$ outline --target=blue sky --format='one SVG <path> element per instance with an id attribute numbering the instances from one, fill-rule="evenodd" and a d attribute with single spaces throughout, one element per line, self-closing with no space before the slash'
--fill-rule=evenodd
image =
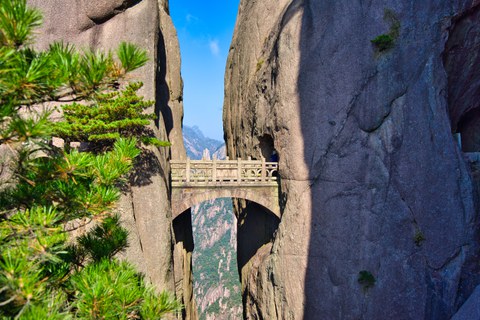
<path id="1" fill-rule="evenodd" d="M 212 0 L 208 1 L 188 0 L 170 0 L 170 13 L 177 31 L 180 44 L 182 63 L 182 76 L 184 83 L 184 124 L 190 126 L 198 126 L 205 136 L 223 141 L 222 113 L 224 90 L 224 85 L 223 81 L 226 61 L 235 23 L 238 8 L 240 0 Z"/>

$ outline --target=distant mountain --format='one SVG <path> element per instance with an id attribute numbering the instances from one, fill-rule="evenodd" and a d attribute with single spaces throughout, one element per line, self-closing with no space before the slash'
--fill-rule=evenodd
<path id="1" fill-rule="evenodd" d="M 219 148 L 213 153 L 212 157 L 215 157 L 217 159 L 225 159 L 226 157 L 226 147 L 224 143 L 220 148 Z"/>
<path id="2" fill-rule="evenodd" d="M 233 213 L 232 202 L 228 197 L 204 202 L 192 208 L 192 224 L 195 248 L 193 254 L 194 292 L 200 320 L 236 320 L 242 319 L 241 285 L 238 277 L 236 254 L 236 219 Z M 192 127 L 184 126 L 183 131 L 184 141 L 187 152 L 187 156 L 191 159 L 201 159 L 204 154 L 209 158 L 214 156 L 218 159 L 225 159 L 225 146 L 223 142 L 205 137 L 198 127 Z"/>
<path id="3" fill-rule="evenodd" d="M 205 149 L 208 150 L 209 154 L 212 155 L 218 152 L 224 156 L 225 152 L 224 142 L 206 137 L 204 135 L 197 126 L 190 127 L 185 125 L 183 128 L 183 135 L 187 156 L 191 159 L 201 159 Z M 223 154 L 222 151 L 222 147 L 223 149 Z M 220 157 L 217 158 L 221 159 Z"/>

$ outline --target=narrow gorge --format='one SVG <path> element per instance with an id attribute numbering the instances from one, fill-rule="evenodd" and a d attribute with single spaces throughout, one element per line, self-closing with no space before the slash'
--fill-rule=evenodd
<path id="1" fill-rule="evenodd" d="M 241 0 L 225 72 L 225 92 L 223 119 L 226 153 L 230 159 L 270 159 L 274 150 L 278 153 L 278 169 L 280 218 L 258 203 L 237 198 L 232 201 L 238 227 L 233 231 L 214 224 L 226 242 L 236 242 L 239 282 L 236 286 L 219 276 L 229 289 L 220 292 L 241 295 L 244 319 L 480 319 L 480 240 L 479 236 L 480 108 L 480 0 L 337 1 L 323 0 Z M 183 143 L 183 84 L 180 72 L 180 51 L 176 31 L 170 17 L 168 0 L 76 0 L 60 6 L 57 1 L 27 0 L 44 13 L 44 23 L 37 35 L 37 45 L 42 49 L 56 39 L 87 47 L 110 49 L 125 39 L 147 50 L 150 61 L 132 76 L 144 82 L 143 96 L 155 100 L 154 111 L 157 117 L 152 127 L 157 138 L 171 142 L 168 148 L 149 147 L 149 152 L 137 162 L 118 209 L 129 232 L 129 247 L 121 257 L 134 263 L 157 289 L 172 291 L 185 307 L 178 319 L 200 319 L 207 305 L 195 302 L 192 262 L 195 243 L 192 224 L 219 214 L 209 211 L 214 203 L 203 204 L 208 214 L 201 216 L 195 207 L 172 219 L 170 161 L 202 157 L 199 151 Z M 231 272 L 231 254 L 224 265 Z M 217 319 L 230 319 L 225 312 Z M 241 308 L 231 307 L 236 316 Z M 208 292 L 197 286 L 197 292 Z M 210 235 L 204 230 L 203 240 Z M 218 299 L 228 306 L 230 301 Z"/>

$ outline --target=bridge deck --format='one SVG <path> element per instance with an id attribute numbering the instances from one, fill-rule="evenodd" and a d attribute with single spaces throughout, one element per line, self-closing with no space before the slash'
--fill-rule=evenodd
<path id="1" fill-rule="evenodd" d="M 174 160 L 170 160 L 171 168 L 171 175 L 172 187 L 179 187 L 192 186 L 207 187 L 236 186 L 240 185 L 245 186 L 278 186 L 277 176 L 278 162 L 266 162 L 265 159 L 259 160 L 192 160 L 188 159 L 184 161 Z"/>

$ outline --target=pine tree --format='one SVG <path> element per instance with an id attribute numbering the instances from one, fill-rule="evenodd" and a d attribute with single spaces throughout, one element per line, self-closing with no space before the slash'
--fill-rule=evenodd
<path id="1" fill-rule="evenodd" d="M 157 295 L 129 263 L 118 261 L 114 256 L 127 246 L 127 232 L 120 224 L 114 209 L 120 194 L 120 189 L 140 152 L 140 140 L 160 145 L 167 145 L 149 136 L 147 126 L 153 116 L 144 112 L 152 104 L 135 94 L 142 84 L 132 83 L 118 93 L 119 82 L 127 73 L 144 65 L 147 57 L 146 52 L 128 43 L 120 44 L 115 60 L 111 52 L 105 53 L 88 51 L 80 53 L 71 45 L 55 43 L 46 51 L 38 52 L 31 48 L 33 41 L 32 30 L 41 24 L 41 12 L 28 7 L 25 0 L 0 0 L 0 151 L 5 157 L 0 158 L 0 261 L 0 319 L 158 319 L 167 313 L 179 310 L 180 306 L 167 292 Z M 73 100 L 73 104 L 63 106 L 64 120 L 59 123 L 51 122 L 52 110 L 38 106 L 43 102 Z M 80 222 L 85 219 L 96 220 L 96 226 L 77 239 L 71 239 L 68 227 L 72 221 Z M 90 152 L 83 152 L 69 148 L 69 141 L 89 142 L 102 147 Z M 53 136 L 64 137 L 66 148 L 55 147 L 51 143 Z"/>
<path id="2" fill-rule="evenodd" d="M 64 118 L 64 120 L 55 124 L 55 135 L 61 137 L 68 143 L 72 141 L 93 142 L 97 145 L 108 145 L 112 142 L 121 137 L 136 137 L 146 144 L 152 144 L 158 146 L 170 146 L 168 142 L 161 141 L 152 137 L 152 133 L 147 127 L 151 120 L 155 118 L 154 114 L 145 113 L 145 110 L 153 105 L 154 101 L 146 101 L 141 97 L 137 95 L 137 90 L 141 89 L 142 83 L 138 82 L 134 82 L 127 85 L 125 89 L 119 92 L 115 91 L 101 94 L 96 94 L 88 104 L 82 103 L 76 103 L 62 106 Z"/>

